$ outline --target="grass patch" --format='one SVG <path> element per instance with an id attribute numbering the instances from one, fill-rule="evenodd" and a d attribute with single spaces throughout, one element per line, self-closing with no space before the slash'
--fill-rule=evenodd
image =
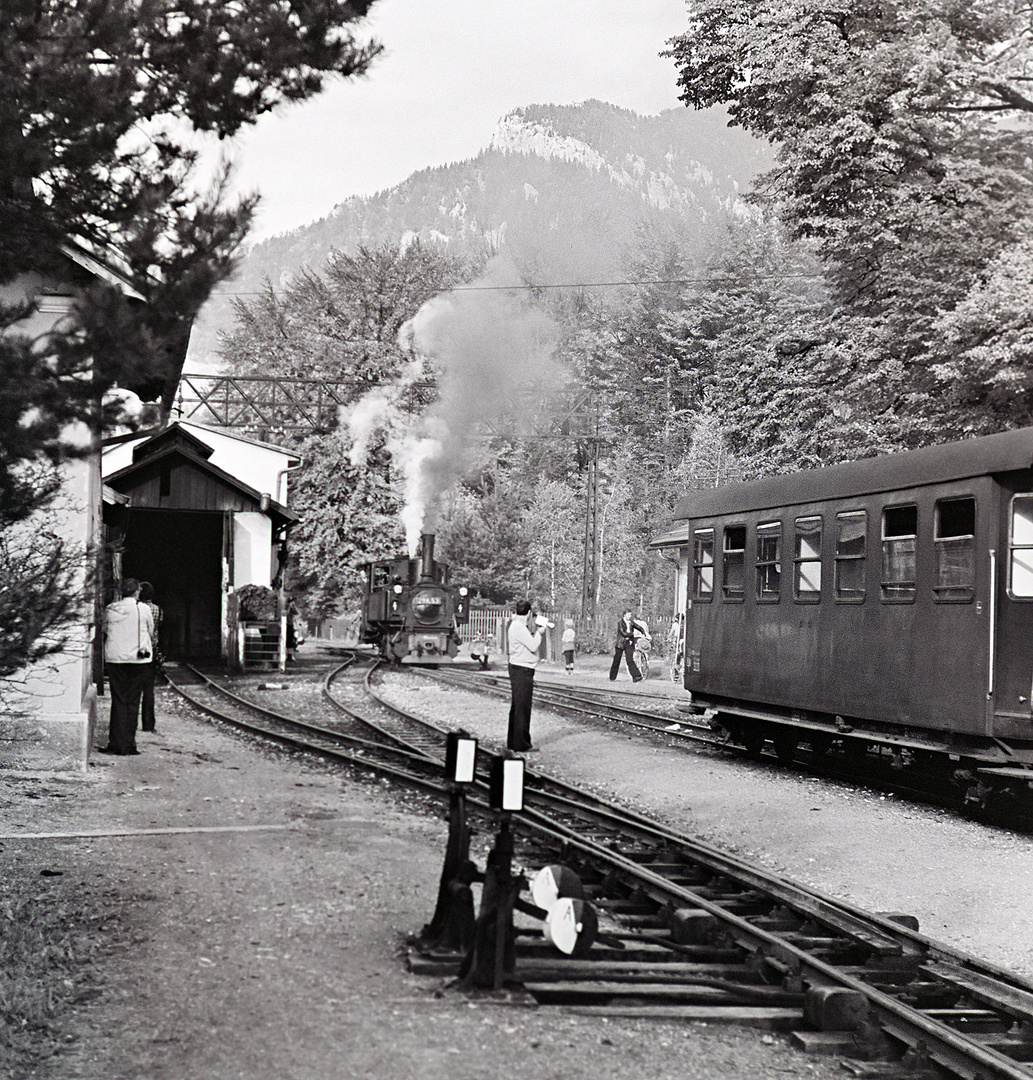
<path id="1" fill-rule="evenodd" d="M 100 951 L 112 945 L 109 936 L 100 932 L 105 917 L 97 908 L 95 898 L 83 894 L 80 888 L 54 878 L 18 874 L 0 884 L 0 1075 L 17 1080 L 55 1052 L 69 1037 L 64 1021 L 72 1005 L 92 995 L 87 985 L 93 961 Z"/>

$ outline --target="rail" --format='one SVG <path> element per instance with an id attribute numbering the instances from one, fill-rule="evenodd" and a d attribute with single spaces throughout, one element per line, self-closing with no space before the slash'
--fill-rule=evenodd
<path id="1" fill-rule="evenodd" d="M 933 941 L 895 919 L 866 913 L 797 885 L 537 771 L 529 775 L 526 810 L 518 827 L 526 863 L 561 862 L 580 875 L 610 945 L 591 948 L 599 967 L 543 957 L 540 932 L 521 932 L 516 968 L 525 991 L 544 1003 L 626 1010 L 648 1006 L 657 1015 L 729 1017 L 737 1010 L 764 1009 L 771 1025 L 824 1035 L 842 1052 L 975 1080 L 1029 1080 L 1033 1073 L 1033 984 Z M 335 682 L 346 669 L 335 668 L 313 692 L 305 716 L 280 714 L 277 722 L 294 727 L 293 743 L 300 746 L 310 739 L 323 756 L 336 753 L 351 766 L 385 770 L 401 782 L 411 773 L 422 786 L 443 793 L 444 730 L 383 699 L 367 670 L 360 680 L 378 699 L 344 704 L 335 696 Z M 440 973 L 459 961 L 431 955 L 421 970 Z M 230 688 L 210 679 L 202 683 L 207 693 L 220 695 Z M 233 709 L 254 708 L 243 693 L 233 691 Z M 393 763 L 371 760 L 377 741 Z M 327 745 L 336 730 L 340 745 L 336 752 Z M 351 730 L 357 722 L 368 726 L 363 737 Z M 375 725 L 390 737 L 369 735 Z M 621 980 L 617 963 L 629 964 Z"/>

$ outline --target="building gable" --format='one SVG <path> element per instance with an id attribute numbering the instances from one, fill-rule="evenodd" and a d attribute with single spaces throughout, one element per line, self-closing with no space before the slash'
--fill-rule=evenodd
<path id="1" fill-rule="evenodd" d="M 134 508 L 205 511 L 254 511 L 260 509 L 260 495 L 246 491 L 242 486 L 219 475 L 203 460 L 175 448 L 146 458 L 141 462 L 107 479 L 108 486 L 129 496 Z"/>
<path id="2" fill-rule="evenodd" d="M 182 449 L 207 461 L 213 455 L 213 448 L 177 424 L 172 426 L 136 445 L 132 452 L 132 461 L 136 463 L 157 455 L 171 449 Z"/>

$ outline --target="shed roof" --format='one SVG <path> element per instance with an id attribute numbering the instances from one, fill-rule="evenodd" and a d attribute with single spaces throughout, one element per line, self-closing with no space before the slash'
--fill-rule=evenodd
<path id="1" fill-rule="evenodd" d="M 126 260 L 113 248 L 101 249 L 82 237 L 69 237 L 60 247 L 63 255 L 92 275 L 117 288 L 130 297 L 143 302 L 146 298 L 134 287 L 131 268 Z"/>
<path id="2" fill-rule="evenodd" d="M 213 455 L 213 448 L 176 423 L 134 446 L 132 457 L 133 463 L 152 458 L 170 447 L 179 446 L 207 460 Z"/>
<path id="3" fill-rule="evenodd" d="M 236 441 L 286 455 L 291 459 L 292 463 L 297 464 L 302 463 L 302 458 L 296 449 L 291 449 L 281 445 L 247 435 L 240 431 L 229 428 L 218 427 L 193 420 L 181 420 L 174 422 L 185 428 L 191 428 Z"/>
<path id="4" fill-rule="evenodd" d="M 893 454 L 694 492 L 683 497 L 675 506 L 674 521 L 777 508 L 819 501 L 832 497 L 847 497 L 874 494 L 975 477 L 1028 469 L 1033 465 L 1033 426 L 1021 429 Z"/>
<path id="5" fill-rule="evenodd" d="M 660 549 L 680 547 L 688 543 L 689 535 L 689 528 L 688 523 L 682 524 L 673 524 L 652 539 L 649 544 L 650 549 Z"/>
<path id="6" fill-rule="evenodd" d="M 261 506 L 264 496 L 254 488 L 214 465 L 183 441 L 177 440 L 163 443 L 155 453 L 146 455 L 106 478 L 106 484 L 114 489 L 131 493 L 135 479 L 153 475 L 154 466 L 165 459 L 177 458 L 187 462 L 229 488 L 240 493 L 257 506 Z M 291 525 L 300 519 L 298 515 L 271 498 L 268 503 L 268 512 L 271 517 Z"/>
<path id="7" fill-rule="evenodd" d="M 290 459 L 292 465 L 301 463 L 302 458 L 296 450 L 255 438 L 235 430 L 203 424 L 193 420 L 175 420 L 167 425 L 127 432 L 105 438 L 102 443 L 105 449 L 142 440 L 149 440 L 173 429 L 194 433 L 199 432 L 209 432 L 214 436 L 282 454 Z M 202 440 L 201 445 L 207 445 Z"/>

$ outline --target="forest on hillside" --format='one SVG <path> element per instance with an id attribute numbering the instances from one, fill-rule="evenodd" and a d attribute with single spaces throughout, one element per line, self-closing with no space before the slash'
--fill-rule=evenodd
<path id="1" fill-rule="evenodd" d="M 598 466 L 599 604 L 661 609 L 669 603 L 670 567 L 648 551 L 648 540 L 665 526 L 676 498 L 688 489 L 948 441 L 1030 423 L 1033 400 L 1033 170 L 1027 89 L 1033 77 L 1030 14 L 1017 2 L 902 0 L 893 4 L 841 6 L 793 0 L 768 3 L 697 0 L 686 33 L 669 45 L 687 106 L 725 105 L 733 122 L 777 147 L 777 161 L 749 195 L 749 212 L 729 217 L 721 244 L 701 254 L 672 231 L 643 230 L 626 250 L 624 285 L 550 288 L 527 263 L 457 257 L 422 243 L 389 243 L 333 254 L 323 268 L 236 305 L 236 322 L 220 349 L 228 371 L 352 382 L 355 393 L 338 432 L 305 440 L 290 502 L 303 515 L 293 537 L 293 586 L 305 612 L 317 618 L 344 610 L 356 595 L 359 562 L 399 551 L 415 526 L 436 532 L 439 555 L 485 599 L 499 603 L 525 594 L 551 610 L 575 610 L 581 601 L 587 483 Z"/>

